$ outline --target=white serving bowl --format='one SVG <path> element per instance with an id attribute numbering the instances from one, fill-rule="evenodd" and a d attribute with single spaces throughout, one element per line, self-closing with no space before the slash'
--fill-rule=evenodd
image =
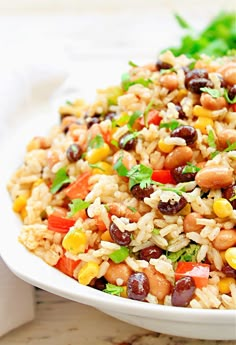
<path id="1" fill-rule="evenodd" d="M 21 222 L 17 216 L 12 210 L 12 204 L 6 188 L 6 184 L 11 175 L 23 160 L 26 143 L 33 135 L 46 134 L 52 124 L 57 122 L 57 115 L 49 111 L 47 96 L 45 99 L 46 103 L 42 103 L 40 96 L 34 103 L 30 103 L 29 110 L 25 107 L 13 112 L 9 112 L 7 122 L 0 118 L 1 124 L 1 129 L 6 134 L 5 139 L 1 144 L 1 173 L 0 184 L 1 206 L 1 230 L 0 253 L 3 259 L 13 273 L 31 284 L 74 301 L 92 306 L 111 316 L 135 325 L 154 331 L 179 336 L 202 339 L 232 340 L 236 338 L 236 310 L 201 310 L 186 308 L 163 306 L 141 302 L 109 295 L 86 286 L 81 285 L 76 281 L 48 265 L 39 258 L 27 251 L 18 241 L 18 236 L 21 226 Z M 11 130 L 14 124 L 15 129 Z"/>

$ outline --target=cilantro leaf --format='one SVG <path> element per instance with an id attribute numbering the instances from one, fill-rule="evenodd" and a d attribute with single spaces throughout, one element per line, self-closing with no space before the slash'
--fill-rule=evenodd
<path id="1" fill-rule="evenodd" d="M 173 192 L 179 195 L 180 197 L 184 191 L 185 193 L 185 187 L 183 186 L 180 187 L 175 188 L 167 187 L 162 187 L 161 189 L 164 191 L 168 191 Z"/>
<path id="2" fill-rule="evenodd" d="M 138 65 L 131 61 L 129 61 L 128 64 L 132 67 L 138 67 Z"/>
<path id="3" fill-rule="evenodd" d="M 131 82 L 129 73 L 124 73 L 121 78 L 123 90 L 128 91 L 129 87 L 136 84 L 140 84 L 146 87 L 151 83 L 152 83 L 152 81 L 151 79 L 147 79 L 141 78 L 134 80 L 136 81 L 132 81 Z"/>
<path id="4" fill-rule="evenodd" d="M 119 148 L 119 144 L 116 140 L 112 139 L 110 143 L 117 148 Z"/>
<path id="5" fill-rule="evenodd" d="M 137 209 L 133 207 L 129 206 L 126 207 L 131 210 L 133 213 L 137 212 Z"/>
<path id="6" fill-rule="evenodd" d="M 228 90 L 226 88 L 224 91 L 224 96 L 226 100 L 229 104 L 235 104 L 236 102 L 236 96 L 234 96 L 233 100 L 230 99 L 228 94 Z"/>
<path id="7" fill-rule="evenodd" d="M 217 150 L 215 151 L 210 154 L 210 158 L 212 159 L 217 156 L 217 155 L 221 152 Z"/>
<path id="8" fill-rule="evenodd" d="M 151 179 L 153 173 L 153 169 L 144 165 L 140 164 L 133 167 L 128 171 L 126 176 L 129 177 L 129 189 L 132 189 L 133 186 L 139 184 L 142 189 L 145 188 L 151 184 L 156 184 L 156 182 Z"/>
<path id="9" fill-rule="evenodd" d="M 58 191 L 59 191 L 61 187 L 65 184 L 72 182 L 67 174 L 66 169 L 67 168 L 63 167 L 57 171 L 51 187 L 50 190 L 51 193 L 54 194 Z"/>
<path id="10" fill-rule="evenodd" d="M 209 94 L 211 97 L 215 98 L 219 98 L 221 96 L 221 92 L 219 90 L 210 88 L 208 87 L 204 87 L 200 88 L 201 91 Z"/>
<path id="11" fill-rule="evenodd" d="M 113 295 L 121 296 L 120 295 L 124 290 L 125 289 L 121 286 L 117 286 L 109 283 L 106 284 L 106 289 L 105 289 L 102 291 L 110 294 Z"/>
<path id="12" fill-rule="evenodd" d="M 128 134 L 123 138 L 121 139 L 123 139 L 122 142 L 122 147 L 124 148 L 127 143 L 128 142 L 133 139 L 137 138 L 138 136 L 139 134 L 140 136 L 140 132 L 137 131 L 129 134 Z"/>
<path id="13" fill-rule="evenodd" d="M 188 162 L 186 166 L 183 168 L 182 172 L 183 174 L 190 173 L 195 173 L 201 170 L 200 168 Z"/>
<path id="14" fill-rule="evenodd" d="M 122 161 L 123 158 L 122 153 L 121 155 L 115 164 L 113 168 L 115 170 L 116 170 L 119 176 L 127 176 L 128 172 L 128 170 L 124 165 Z"/>
<path id="15" fill-rule="evenodd" d="M 101 134 L 96 135 L 93 139 L 91 139 L 88 144 L 88 149 L 92 149 L 102 147 L 104 144 L 104 140 Z"/>
<path id="16" fill-rule="evenodd" d="M 71 217 L 75 215 L 78 211 L 83 210 L 87 208 L 88 208 L 91 203 L 92 202 L 88 202 L 81 200 L 83 199 L 73 199 L 71 203 L 69 204 L 70 210 L 67 214 L 68 217 Z"/>
<path id="17" fill-rule="evenodd" d="M 167 74 L 173 72 L 174 72 L 176 71 L 175 67 L 172 67 L 168 69 L 161 69 L 160 71 L 160 75 Z"/>
<path id="18" fill-rule="evenodd" d="M 135 111 L 130 117 L 130 118 L 127 125 L 130 130 L 132 130 L 132 128 L 135 122 L 138 118 L 142 116 L 142 112 L 140 111 Z"/>
<path id="19" fill-rule="evenodd" d="M 171 260 L 174 263 L 178 261 L 192 262 L 196 262 L 197 260 L 197 254 L 200 248 L 200 245 L 196 244 L 191 244 L 186 247 L 176 252 L 172 252 L 167 254 L 167 258 Z"/>
<path id="20" fill-rule="evenodd" d="M 211 129 L 208 134 L 208 139 L 207 137 L 208 145 L 212 148 L 216 148 L 215 137 L 214 133 Z"/>
<path id="21" fill-rule="evenodd" d="M 170 122 L 164 123 L 160 123 L 159 128 L 165 128 L 173 130 L 180 126 L 180 123 L 176 120 L 171 120 Z"/>
<path id="22" fill-rule="evenodd" d="M 154 235 L 159 235 L 160 233 L 160 229 L 154 228 L 152 232 Z"/>
<path id="23" fill-rule="evenodd" d="M 121 246 L 120 249 L 117 250 L 110 254 L 109 257 L 114 263 L 120 263 L 124 261 L 129 255 L 129 248 L 124 246 Z"/>
<path id="24" fill-rule="evenodd" d="M 148 126 L 148 114 L 153 104 L 154 100 L 155 99 L 151 99 L 151 100 L 145 109 L 143 115 L 144 120 L 144 124 L 147 128 Z"/>
<path id="25" fill-rule="evenodd" d="M 229 145 L 228 146 L 224 151 L 224 152 L 228 152 L 236 150 L 236 142 L 233 143 Z"/>
<path id="26" fill-rule="evenodd" d="M 183 17 L 176 13 L 174 14 L 175 18 L 180 26 L 181 27 L 184 29 L 191 29 L 191 27 L 186 21 Z"/>
<path id="27" fill-rule="evenodd" d="M 101 170 L 101 171 L 105 171 L 102 167 L 101 169 L 100 163 L 102 162 L 98 163 L 94 163 L 94 164 L 89 163 L 89 165 L 91 168 L 95 168 Z"/>

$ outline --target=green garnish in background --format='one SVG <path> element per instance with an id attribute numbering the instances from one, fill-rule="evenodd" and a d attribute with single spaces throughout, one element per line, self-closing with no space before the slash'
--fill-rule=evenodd
<path id="1" fill-rule="evenodd" d="M 179 15 L 175 13 L 175 18 L 182 29 L 187 33 L 182 37 L 180 46 L 174 47 L 170 47 L 163 50 L 165 51 L 170 49 L 175 56 L 183 54 L 193 58 L 198 58 L 201 54 L 205 54 L 211 56 L 215 56 L 215 57 L 227 55 L 227 54 L 234 55 L 236 54 L 236 12 L 229 13 L 223 12 L 218 15 L 199 33 L 183 18 Z"/>

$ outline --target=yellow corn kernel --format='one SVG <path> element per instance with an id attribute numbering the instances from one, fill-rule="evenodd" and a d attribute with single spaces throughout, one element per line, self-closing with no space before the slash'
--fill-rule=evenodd
<path id="1" fill-rule="evenodd" d="M 93 262 L 88 262 L 81 268 L 78 275 L 78 279 L 79 283 L 84 285 L 88 285 L 91 281 L 93 279 L 98 275 L 99 271 L 99 266 L 97 263 Z"/>
<path id="2" fill-rule="evenodd" d="M 86 234 L 79 229 L 72 229 L 74 230 L 70 230 L 65 236 L 62 242 L 62 246 L 65 250 L 70 252 L 71 254 L 76 255 L 80 253 L 84 253 L 86 248 L 87 243 L 87 239 Z"/>
<path id="3" fill-rule="evenodd" d="M 106 230 L 106 231 L 102 233 L 101 238 L 102 241 L 113 242 L 112 238 L 111 238 L 109 230 Z"/>
<path id="4" fill-rule="evenodd" d="M 44 182 L 44 180 L 40 178 L 38 179 L 33 183 L 32 188 L 32 189 L 38 186 L 42 183 Z"/>
<path id="5" fill-rule="evenodd" d="M 191 214 L 191 206 L 188 202 L 185 207 L 178 212 L 178 215 L 185 216 L 189 214 L 190 212 Z"/>
<path id="6" fill-rule="evenodd" d="M 90 164 L 94 164 L 107 158 L 110 153 L 110 149 L 108 144 L 104 143 L 101 147 L 95 148 L 88 151 L 85 158 Z"/>
<path id="7" fill-rule="evenodd" d="M 234 269 L 236 270 L 236 247 L 230 247 L 232 248 L 228 248 L 225 252 L 225 259 L 230 266 Z"/>
<path id="8" fill-rule="evenodd" d="M 13 210 L 18 213 L 20 213 L 26 205 L 27 201 L 26 197 L 24 195 L 20 195 L 14 200 L 13 205 Z"/>
<path id="9" fill-rule="evenodd" d="M 161 149 L 159 150 L 165 153 L 171 153 L 169 152 L 173 151 L 174 147 L 174 145 L 172 145 L 166 144 L 162 139 L 160 140 L 159 140 L 158 144 L 158 148 Z"/>
<path id="10" fill-rule="evenodd" d="M 114 86 L 112 87 L 108 87 L 105 91 L 107 97 L 108 105 L 117 105 L 118 99 L 119 96 L 123 95 L 124 92 L 122 88 L 118 86 Z"/>
<path id="11" fill-rule="evenodd" d="M 200 130 L 202 134 L 207 134 L 207 130 L 206 127 L 209 126 L 213 127 L 214 123 L 212 119 L 207 117 L 199 117 L 195 123 L 194 126 L 195 128 Z"/>
<path id="12" fill-rule="evenodd" d="M 111 165 L 112 164 L 110 164 L 106 162 L 99 162 L 95 165 L 97 166 L 93 168 L 92 173 L 93 175 L 100 174 L 111 175 L 113 173 L 113 169 Z"/>
<path id="13" fill-rule="evenodd" d="M 216 215 L 220 218 L 224 218 L 228 217 L 232 214 L 233 208 L 229 201 L 227 199 L 223 198 L 218 198 L 220 199 L 215 200 L 213 204 L 213 210 Z"/>
<path id="14" fill-rule="evenodd" d="M 21 211 L 20 213 L 22 221 L 23 219 L 23 222 L 26 217 L 27 215 L 26 207 L 24 207 Z"/>
<path id="15" fill-rule="evenodd" d="M 221 278 L 218 284 L 218 286 L 220 293 L 225 294 L 231 293 L 230 292 L 230 286 L 231 284 L 235 284 L 236 282 L 236 280 L 234 278 L 230 277 L 223 277 L 225 278 Z"/>
<path id="16" fill-rule="evenodd" d="M 205 108 L 199 105 L 195 105 L 197 106 L 194 106 L 193 111 L 193 115 L 199 117 L 203 117 L 212 118 L 213 116 L 212 111 Z"/>
<path id="17" fill-rule="evenodd" d="M 175 98 L 175 103 L 180 103 L 184 97 L 188 94 L 188 91 L 186 89 L 183 89 L 179 90 L 179 91 L 176 97 Z"/>
<path id="18" fill-rule="evenodd" d="M 124 298 L 128 298 L 127 291 L 127 286 L 122 286 L 123 288 L 123 290 L 120 294 L 120 296 Z"/>
<path id="19" fill-rule="evenodd" d="M 224 264 L 228 263 L 227 262 L 225 256 L 225 252 L 227 251 L 220 251 L 220 255 Z"/>

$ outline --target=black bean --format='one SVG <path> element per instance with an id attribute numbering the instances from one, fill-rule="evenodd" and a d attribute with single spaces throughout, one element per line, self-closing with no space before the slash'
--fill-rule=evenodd
<path id="1" fill-rule="evenodd" d="M 155 259 L 159 258 L 162 255 L 163 251 L 162 249 L 155 245 L 151 245 L 153 246 L 150 246 L 141 250 L 139 254 L 139 256 L 141 260 L 150 261 L 151 258 Z"/>
<path id="2" fill-rule="evenodd" d="M 169 69 L 173 67 L 171 64 L 164 62 L 160 60 L 159 59 L 156 63 L 156 67 L 158 71 L 162 70 L 163 69 Z"/>
<path id="3" fill-rule="evenodd" d="M 63 113 L 65 114 L 60 114 L 60 120 L 62 121 L 64 118 L 72 116 L 72 115 L 68 113 Z"/>
<path id="4" fill-rule="evenodd" d="M 171 173 L 176 182 L 179 183 L 185 182 L 194 181 L 196 174 L 197 173 L 183 173 L 183 169 L 187 166 L 181 166 L 174 168 L 171 172 Z"/>
<path id="5" fill-rule="evenodd" d="M 100 114 L 95 114 L 92 116 L 85 116 L 85 120 L 87 125 L 87 128 L 89 128 L 94 124 L 100 123 L 102 119 L 102 115 Z"/>
<path id="6" fill-rule="evenodd" d="M 194 69 L 187 72 L 187 73 L 185 77 L 185 84 L 187 89 L 188 87 L 188 85 L 191 80 L 195 79 L 204 78 L 208 79 L 208 72 L 204 69 Z"/>
<path id="7" fill-rule="evenodd" d="M 222 193 L 224 198 L 230 201 L 231 205 L 232 205 L 233 209 L 236 209 L 236 199 L 235 199 L 231 201 L 230 199 L 234 198 L 236 195 L 236 184 L 232 185 L 231 185 L 222 191 L 224 192 Z"/>
<path id="8" fill-rule="evenodd" d="M 192 144 L 196 141 L 198 136 L 197 133 L 196 129 L 194 127 L 186 125 L 178 127 L 171 132 L 171 137 L 176 137 L 183 138 L 186 142 L 187 145 L 191 145 Z"/>
<path id="9" fill-rule="evenodd" d="M 187 118 L 187 117 L 184 111 L 183 110 L 181 105 L 175 105 L 175 107 L 178 112 L 178 118 L 183 120 Z"/>
<path id="10" fill-rule="evenodd" d="M 131 236 L 130 232 L 129 232 L 125 230 L 124 232 L 120 231 L 116 224 L 113 221 L 110 225 L 109 230 L 110 235 L 114 242 L 122 246 L 127 246 L 131 241 Z"/>
<path id="11" fill-rule="evenodd" d="M 143 200 L 146 197 L 150 197 L 150 195 L 154 192 L 154 188 L 151 185 L 144 188 L 141 188 L 139 184 L 137 184 L 131 188 L 131 192 L 133 196 L 139 200 Z"/>
<path id="12" fill-rule="evenodd" d="M 227 85 L 221 74 L 217 74 L 217 76 L 220 81 L 220 86 L 226 88 Z"/>
<path id="13" fill-rule="evenodd" d="M 116 113 L 112 112 L 108 112 L 106 115 L 105 113 L 104 120 L 109 120 L 107 119 L 111 120 L 115 118 L 116 117 Z"/>
<path id="14" fill-rule="evenodd" d="M 143 301 L 146 297 L 148 294 L 150 290 L 150 287 L 148 278 L 145 273 L 137 272 L 132 274 L 131 274 L 128 280 L 127 285 L 127 292 L 128 298 L 136 300 Z"/>
<path id="15" fill-rule="evenodd" d="M 129 137 L 131 133 L 128 133 L 124 134 L 121 138 L 120 136 L 119 142 L 119 146 L 120 148 L 125 150 L 127 151 L 134 150 L 135 148 L 135 146 L 137 142 L 136 138 L 130 138 L 128 141 L 128 135 Z"/>
<path id="16" fill-rule="evenodd" d="M 233 98 L 236 97 L 236 84 L 234 85 L 229 89 L 228 94 L 229 99 L 231 100 L 235 99 Z"/>
<path id="17" fill-rule="evenodd" d="M 236 270 L 229 265 L 227 264 L 222 267 L 222 271 L 226 276 L 227 277 L 232 277 L 236 279 Z"/>
<path id="18" fill-rule="evenodd" d="M 79 160 L 81 158 L 82 154 L 82 150 L 80 146 L 78 144 L 74 143 L 70 145 L 67 150 L 66 153 L 67 158 L 69 162 L 75 162 Z"/>
<path id="19" fill-rule="evenodd" d="M 212 88 L 213 88 L 213 83 L 209 80 L 205 78 L 199 78 L 197 79 L 192 79 L 188 84 L 188 85 L 187 89 L 193 93 L 200 94 L 202 93 L 201 88 L 205 87 Z"/>
<path id="20" fill-rule="evenodd" d="M 179 201 L 170 200 L 167 202 L 159 201 L 158 205 L 157 207 L 160 212 L 165 215 L 173 215 L 177 213 L 186 206 L 187 202 L 185 198 L 183 196 L 181 197 L 180 197 Z"/>
<path id="21" fill-rule="evenodd" d="M 96 280 L 93 287 L 98 290 L 103 291 L 106 287 L 107 281 L 104 277 L 100 277 L 102 278 L 96 279 Z"/>
<path id="22" fill-rule="evenodd" d="M 171 300 L 173 306 L 183 307 L 187 307 L 194 295 L 196 287 L 193 277 L 187 276 L 178 280 L 175 285 L 172 293 Z"/>

